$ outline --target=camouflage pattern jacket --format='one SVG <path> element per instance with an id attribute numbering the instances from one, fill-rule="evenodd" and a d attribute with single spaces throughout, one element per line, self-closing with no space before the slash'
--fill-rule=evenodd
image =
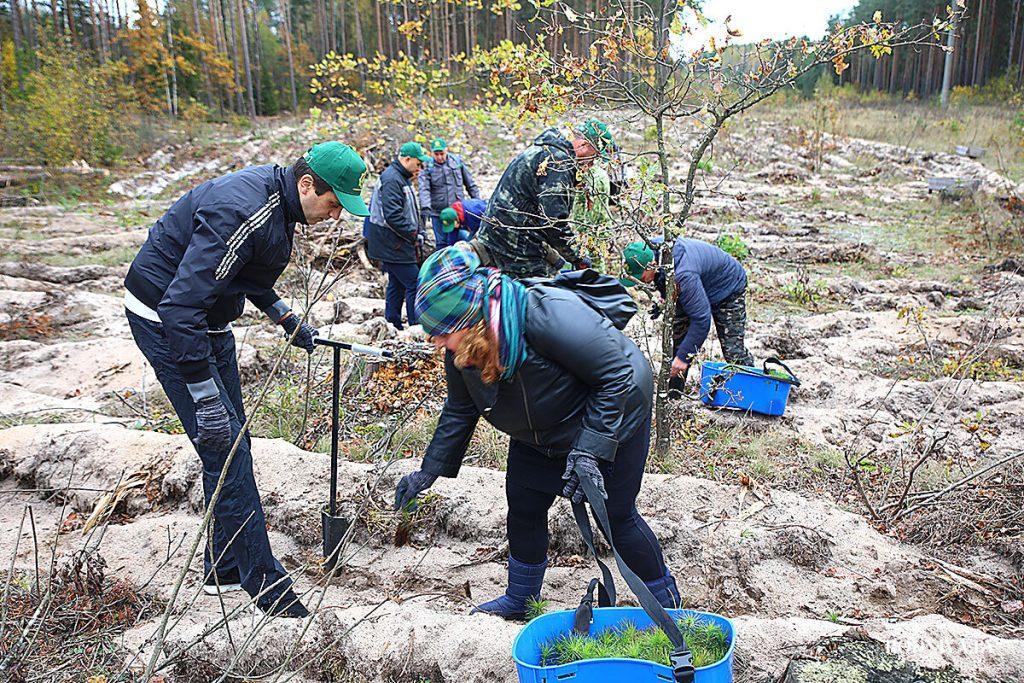
<path id="1" fill-rule="evenodd" d="M 579 258 L 568 219 L 572 210 L 577 174 L 576 158 L 572 143 L 552 128 L 539 135 L 530 147 L 516 157 L 505 170 L 489 202 L 478 236 L 497 266 L 512 277 L 551 277 L 559 269 L 546 259 L 550 246 L 569 263 L 578 263 Z"/>

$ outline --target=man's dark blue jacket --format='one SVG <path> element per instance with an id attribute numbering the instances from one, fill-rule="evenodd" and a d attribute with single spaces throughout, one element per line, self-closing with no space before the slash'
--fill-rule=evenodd
<path id="1" fill-rule="evenodd" d="M 281 299 L 272 288 L 289 261 L 295 222 L 305 223 L 294 174 L 289 168 L 267 165 L 244 169 L 203 183 L 180 198 L 151 228 L 147 239 L 131 266 L 124 282 L 128 290 L 145 305 L 157 311 L 175 359 L 187 383 L 201 382 L 211 378 L 208 358 L 211 352 L 207 331 L 221 329 L 241 315 L 246 297 L 264 312 Z"/>
<path id="2" fill-rule="evenodd" d="M 370 259 L 393 263 L 416 263 L 416 241 L 420 226 L 420 216 L 411 173 L 404 168 L 399 160 L 395 159 L 381 174 L 377 187 L 371 198 L 369 219 L 365 225 L 365 235 L 367 239 L 367 254 Z"/>
<path id="3" fill-rule="evenodd" d="M 674 276 L 678 285 L 678 300 L 683 312 L 689 319 L 689 326 L 686 334 L 676 351 L 677 358 L 686 362 L 690 361 L 706 340 L 712 320 L 712 309 L 729 297 L 745 290 L 747 283 L 746 272 L 737 260 L 717 246 L 700 240 L 680 238 L 673 245 Z"/>

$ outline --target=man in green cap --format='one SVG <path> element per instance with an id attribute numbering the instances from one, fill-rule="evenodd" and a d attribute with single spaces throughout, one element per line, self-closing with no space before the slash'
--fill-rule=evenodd
<path id="1" fill-rule="evenodd" d="M 419 201 L 423 216 L 431 221 L 436 248 L 440 248 L 445 241 L 443 228 L 440 218 L 440 213 L 458 201 L 463 201 L 468 191 L 469 197 L 475 199 L 480 197 L 479 189 L 471 173 L 460 156 L 449 152 L 447 142 L 441 138 L 435 138 L 430 144 L 432 159 L 418 179 Z"/>
<path id="2" fill-rule="evenodd" d="M 576 268 L 588 267 L 589 261 L 579 255 L 569 221 L 576 189 L 584 172 L 591 167 L 597 157 L 607 158 L 613 147 L 613 140 L 606 124 L 596 119 L 589 119 L 574 127 L 567 136 L 554 128 L 547 130 L 535 139 L 532 145 L 514 159 L 505 170 L 489 202 L 475 245 L 484 262 L 518 278 L 551 276 L 568 264 Z"/>
<path id="3" fill-rule="evenodd" d="M 713 320 L 724 357 L 730 363 L 753 366 L 753 357 L 745 346 L 746 311 L 745 307 L 746 271 L 736 259 L 715 245 L 703 241 L 680 237 L 672 245 L 673 271 L 678 291 L 673 322 L 673 341 L 676 351 L 671 370 L 672 381 L 670 388 L 681 393 L 690 364 L 706 339 Z M 658 268 L 655 251 L 642 240 L 628 245 L 622 254 L 626 277 L 621 280 L 624 285 L 633 287 L 638 281 L 656 286 L 664 299 L 667 290 L 664 272 Z"/>
<path id="4" fill-rule="evenodd" d="M 403 330 L 402 306 L 405 301 L 408 325 L 416 325 L 416 317 L 414 308 L 419 262 L 423 254 L 424 239 L 418 202 L 413 183 L 430 159 L 418 142 L 407 142 L 401 146 L 395 159 L 382 173 L 371 197 L 369 219 L 366 226 L 367 257 L 381 262 L 382 268 L 388 277 L 385 295 L 384 318 L 398 330 Z"/>
<path id="5" fill-rule="evenodd" d="M 246 299 L 282 327 L 291 344 L 312 352 L 317 331 L 286 305 L 273 287 L 290 260 L 295 223 L 312 224 L 340 217 L 343 208 L 358 217 L 368 213 L 359 191 L 367 167 L 356 151 L 339 142 L 318 143 L 289 167 L 273 165 L 251 167 L 205 182 L 185 194 L 155 223 L 126 275 L 124 301 L 130 329 L 141 352 L 147 358 L 202 462 L 203 489 L 208 505 L 234 442 L 238 444 L 214 508 L 210 538 L 206 546 L 204 591 L 210 595 L 243 588 L 265 615 L 304 618 L 309 614 L 291 588 L 291 579 L 271 551 L 263 511 L 253 475 L 249 435 L 241 431 L 246 420 L 231 323 L 242 314 Z"/>

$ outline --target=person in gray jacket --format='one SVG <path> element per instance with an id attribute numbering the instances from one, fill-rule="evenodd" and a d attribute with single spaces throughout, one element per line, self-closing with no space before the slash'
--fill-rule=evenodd
<path id="1" fill-rule="evenodd" d="M 619 330 L 637 310 L 632 300 L 614 279 L 589 270 L 561 274 L 553 280 L 535 281 L 529 287 L 493 268 L 483 267 L 473 245 L 463 242 L 431 254 L 421 269 L 416 305 L 420 323 L 439 349 L 444 348 L 448 395 L 420 469 L 402 478 L 396 490 L 396 509 L 404 509 L 440 476 L 456 477 L 480 416 L 510 437 L 506 474 L 508 558 L 508 587 L 504 595 L 479 605 L 475 610 L 509 619 L 523 619 L 528 599 L 539 597 L 547 564 L 549 509 L 559 494 L 581 503 L 584 478 L 606 498 L 612 537 L 622 557 L 664 606 L 678 606 L 680 599 L 674 579 L 665 566 L 661 546 L 635 506 L 649 449 L 653 384 L 650 365 L 638 347 Z"/>
<path id="2" fill-rule="evenodd" d="M 427 163 L 418 180 L 419 204 L 424 218 L 429 217 L 432 225 L 435 246 L 439 248 L 445 241 L 440 215 L 443 210 L 465 199 L 467 191 L 470 198 L 476 199 L 480 197 L 479 189 L 471 173 L 460 156 L 448 152 L 446 140 L 436 137 L 431 144 L 432 160 Z"/>
<path id="3" fill-rule="evenodd" d="M 409 325 L 417 324 L 414 309 L 419 254 L 422 250 L 424 241 L 420 223 L 420 217 L 413 184 L 429 159 L 419 143 L 409 142 L 401 145 L 396 159 L 384 170 L 372 195 L 369 207 L 370 214 L 365 227 L 368 258 L 381 262 L 381 267 L 388 277 L 385 295 L 384 318 L 399 330 L 403 329 L 402 305 L 405 301 Z"/>

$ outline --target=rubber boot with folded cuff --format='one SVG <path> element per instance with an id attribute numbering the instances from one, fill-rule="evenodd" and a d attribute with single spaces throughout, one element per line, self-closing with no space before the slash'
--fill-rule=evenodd
<path id="1" fill-rule="evenodd" d="M 681 606 L 681 597 L 674 578 L 667 569 L 665 575 L 658 579 L 644 583 L 651 592 L 657 601 L 665 608 L 677 608 Z"/>
<path id="2" fill-rule="evenodd" d="M 507 620 L 518 621 L 526 620 L 527 602 L 532 598 L 538 600 L 543 583 L 547 562 L 546 558 L 542 563 L 532 565 L 521 562 L 510 556 L 508 564 L 508 587 L 504 595 L 480 605 L 473 609 L 471 613 L 484 613 L 502 617 Z"/>

